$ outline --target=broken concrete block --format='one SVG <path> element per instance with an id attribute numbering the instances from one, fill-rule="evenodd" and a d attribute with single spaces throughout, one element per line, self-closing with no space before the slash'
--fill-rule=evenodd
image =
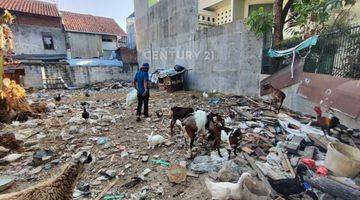
<path id="1" fill-rule="evenodd" d="M 305 141 L 304 138 L 298 136 L 294 136 L 290 142 L 286 145 L 286 148 L 289 153 L 296 153 L 299 148 L 303 145 L 304 145 Z"/>
<path id="2" fill-rule="evenodd" d="M 298 152 L 302 157 L 306 158 L 313 159 L 314 154 L 316 147 L 314 146 L 306 146 L 304 151 L 300 151 Z"/>
<path id="3" fill-rule="evenodd" d="M 240 175 L 240 170 L 241 170 L 240 166 L 235 163 L 235 162 L 231 160 L 226 162 L 225 162 L 222 168 L 219 170 L 218 175 L 218 179 L 223 182 L 229 182 L 236 181 L 239 179 Z"/>

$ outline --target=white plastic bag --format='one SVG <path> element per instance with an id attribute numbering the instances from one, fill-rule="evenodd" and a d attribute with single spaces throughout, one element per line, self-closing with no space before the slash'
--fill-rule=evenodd
<path id="1" fill-rule="evenodd" d="M 127 95 L 126 102 L 126 106 L 129 107 L 135 103 L 137 102 L 137 97 L 138 93 L 136 89 L 132 89 L 134 90 L 131 90 L 129 94 Z"/>

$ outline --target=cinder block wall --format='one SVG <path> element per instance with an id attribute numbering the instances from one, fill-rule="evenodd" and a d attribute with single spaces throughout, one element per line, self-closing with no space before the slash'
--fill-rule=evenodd
<path id="1" fill-rule="evenodd" d="M 198 21 L 198 0 L 184 0 L 180 1 L 172 0 L 162 0 L 157 4 L 149 8 L 146 0 L 135 0 L 136 38 L 139 63 L 147 62 L 151 63 L 153 70 L 160 68 L 171 68 L 177 64 L 193 69 L 187 73 L 187 85 L 189 89 L 208 91 L 215 89 L 224 93 L 229 93 L 241 95 L 251 95 L 255 96 L 259 95 L 259 85 L 261 68 L 262 48 L 262 40 L 258 38 L 248 30 L 245 24 L 241 21 L 236 21 L 226 25 L 199 30 Z"/>

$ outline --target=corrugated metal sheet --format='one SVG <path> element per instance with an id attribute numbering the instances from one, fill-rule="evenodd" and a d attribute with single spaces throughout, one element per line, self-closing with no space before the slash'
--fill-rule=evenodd
<path id="1" fill-rule="evenodd" d="M 355 119 L 360 117 L 360 81 L 338 77 L 326 75 L 309 73 L 303 73 L 298 91 L 298 94 L 307 99 L 315 103 L 321 103 L 322 106 L 334 108 L 346 114 Z"/>
<path id="2" fill-rule="evenodd" d="M 261 96 L 269 94 L 268 90 L 263 90 L 262 86 L 266 84 L 266 83 L 270 83 L 273 87 L 280 89 L 288 87 L 297 83 L 300 81 L 302 76 L 304 63 L 303 60 L 299 59 L 295 61 L 294 66 L 294 78 L 291 78 L 291 70 L 290 66 L 285 68 L 270 76 L 261 81 L 260 94 Z"/>

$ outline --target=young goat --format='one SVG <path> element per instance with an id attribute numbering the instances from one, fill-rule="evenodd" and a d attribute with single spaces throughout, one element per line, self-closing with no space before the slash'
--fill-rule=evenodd
<path id="1" fill-rule="evenodd" d="M 74 156 L 74 160 L 69 164 L 66 167 L 62 173 L 57 177 L 53 179 L 48 180 L 35 186 L 18 192 L 0 195 L 0 200 L 73 200 L 73 192 L 75 185 L 75 183 L 79 175 L 83 172 L 85 167 L 84 165 L 89 163 L 92 161 L 92 157 L 90 153 L 86 152 L 80 152 Z"/>
<path id="2" fill-rule="evenodd" d="M 240 128 L 231 129 L 225 127 L 220 124 L 210 122 L 209 129 L 210 134 L 211 132 L 209 139 L 213 139 L 215 140 L 214 144 L 214 148 L 216 148 L 220 157 L 222 157 L 221 153 L 220 152 L 220 146 L 221 142 L 223 142 L 227 144 L 226 148 L 228 152 L 228 159 L 230 159 L 231 153 L 231 151 L 233 151 L 236 157 L 237 155 L 236 151 L 239 144 L 239 140 L 240 142 L 242 138 L 242 133 Z"/>
<path id="3" fill-rule="evenodd" d="M 193 108 L 177 107 L 172 107 L 170 113 L 171 119 L 170 123 L 171 135 L 173 135 L 173 131 L 174 125 L 175 125 L 177 120 L 181 120 L 185 118 L 191 114 L 194 113 L 194 109 Z"/>
<path id="4" fill-rule="evenodd" d="M 192 153 L 192 149 L 195 138 L 200 135 L 205 142 L 205 140 L 206 135 L 205 130 L 208 130 L 211 121 L 218 123 L 224 124 L 224 121 L 219 115 L 211 113 L 207 113 L 204 111 L 199 110 L 195 112 L 188 117 L 183 121 L 181 125 L 185 139 L 185 144 L 187 139 L 191 140 L 190 141 L 190 154 Z"/>
<path id="5" fill-rule="evenodd" d="M 285 93 L 280 90 L 275 88 L 270 84 L 268 83 L 263 86 L 264 90 L 269 90 L 272 98 L 271 105 L 272 103 L 275 107 L 278 106 L 277 110 L 278 114 L 280 110 L 286 97 Z"/>

